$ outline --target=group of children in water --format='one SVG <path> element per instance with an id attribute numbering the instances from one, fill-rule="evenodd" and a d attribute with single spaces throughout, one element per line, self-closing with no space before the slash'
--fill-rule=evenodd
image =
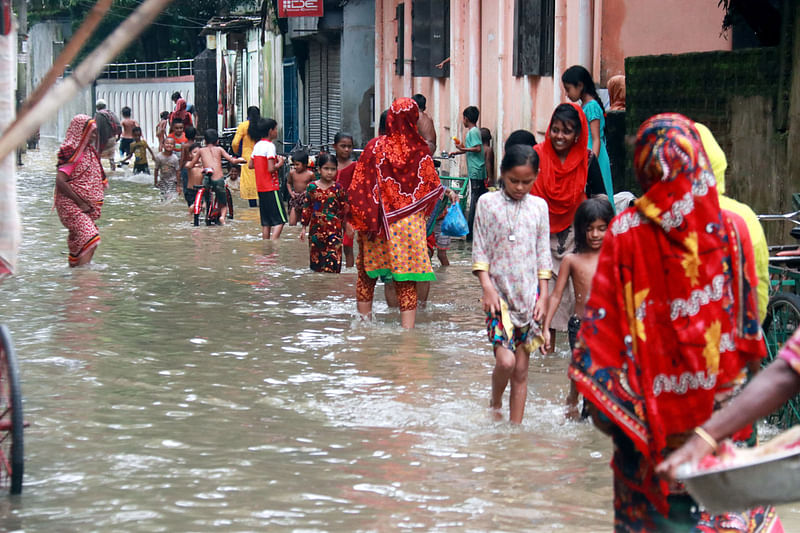
<path id="1" fill-rule="evenodd" d="M 590 76 L 574 68 L 565 72 L 564 83 L 568 98 L 581 101 L 589 127 L 589 149 L 601 167 L 603 186 L 596 177 L 584 198 L 605 189 L 607 196 L 588 198 L 574 212 L 575 249 L 561 259 L 558 275 L 554 276 L 548 201 L 531 193 L 539 171 L 540 157 L 525 137 L 514 131 L 506 143 L 496 190 L 476 196 L 472 254 L 474 272 L 480 280 L 489 339 L 492 344 L 496 362 L 492 377 L 491 405 L 498 417 L 504 391 L 510 382 L 510 420 L 518 424 L 522 419 L 527 391 L 528 363 L 531 351 L 540 348 L 544 352 L 552 349 L 550 325 L 568 286 L 574 289 L 575 310 L 568 326 L 570 349 L 574 345 L 605 233 L 615 212 L 603 132 L 603 110 Z M 210 186 L 218 195 L 225 195 L 222 159 L 234 165 L 245 164 L 255 172 L 263 239 L 278 239 L 285 224 L 301 224 L 300 241 L 308 240 L 311 269 L 319 272 L 340 273 L 344 254 L 347 267 L 354 265 L 353 232 L 345 220 L 348 210 L 347 194 L 341 182 L 348 183 L 356 164 L 352 161 L 353 137 L 340 131 L 334 139 L 333 153 L 320 153 L 313 159 L 305 152 L 293 153 L 287 180 L 288 214 L 279 195 L 281 184 L 277 173 L 287 160 L 276 151 L 277 123 L 273 119 L 261 118 L 249 124 L 248 135 L 257 140 L 248 159 L 232 156 L 219 146 L 216 129 L 204 132 L 204 147 L 195 142 L 196 130 L 174 120 L 169 136 L 161 131 L 159 153 L 152 154 L 156 163 L 154 182 L 165 199 L 171 190 L 184 195 L 191 215 L 199 188 Z M 580 137 L 581 120 L 570 120 L 556 109 L 546 140 L 562 160 Z M 151 150 L 141 138 L 141 128 L 132 127 L 131 155 L 137 155 L 137 170 L 147 170 L 144 150 Z M 578 417 L 577 393 L 573 385 L 567 399 L 569 417 Z M 465 126 L 471 131 L 477 119 L 477 107 L 465 109 Z M 224 224 L 224 206 L 219 221 Z"/>

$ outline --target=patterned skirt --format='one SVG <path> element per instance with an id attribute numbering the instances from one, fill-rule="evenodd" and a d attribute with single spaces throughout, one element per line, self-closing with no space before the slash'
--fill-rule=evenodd
<path id="1" fill-rule="evenodd" d="M 427 249 L 426 222 L 425 214 L 421 211 L 397 221 L 389 226 L 389 241 L 377 236 L 372 239 L 363 238 L 363 247 L 364 267 L 367 274 L 373 278 L 388 276 L 397 281 L 433 281 L 437 278 L 433 272 Z"/>

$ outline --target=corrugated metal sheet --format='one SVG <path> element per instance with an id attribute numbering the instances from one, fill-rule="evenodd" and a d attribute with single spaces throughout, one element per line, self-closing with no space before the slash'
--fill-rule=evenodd
<path id="1" fill-rule="evenodd" d="M 332 43 L 321 43 L 313 40 L 309 46 L 308 74 L 307 91 L 308 142 L 316 146 L 331 143 L 334 136 L 341 126 L 341 113 L 342 107 L 340 53 L 340 44 L 338 39 Z"/>

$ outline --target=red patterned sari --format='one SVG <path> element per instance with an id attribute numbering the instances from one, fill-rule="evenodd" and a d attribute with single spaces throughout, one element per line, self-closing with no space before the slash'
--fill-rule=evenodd
<path id="1" fill-rule="evenodd" d="M 757 283 L 752 248 L 743 221 L 734 214 L 720 210 L 714 176 L 693 123 L 681 115 L 667 114 L 650 118 L 639 130 L 634 160 L 637 175 L 645 194 L 629 209 L 614 218 L 604 242 L 577 347 L 568 373 L 580 391 L 598 410 L 600 419 L 611 420 L 615 452 L 612 464 L 614 475 L 615 531 L 719 531 L 774 531 L 781 524 L 770 507 L 738 515 L 711 516 L 698 510 L 689 496 L 655 477 L 654 467 L 710 417 L 716 401 L 741 383 L 746 362 L 760 359 L 766 354 L 758 319 L 755 288 Z"/>
<path id="2" fill-rule="evenodd" d="M 435 279 L 427 253 L 426 221 L 444 191 L 433 163 L 428 146 L 417 130 L 418 106 L 411 98 L 398 98 L 392 103 L 387 118 L 387 134 L 370 142 L 357 162 L 348 192 L 350 207 L 350 222 L 355 229 L 363 234 L 363 257 L 367 275 L 373 278 L 389 274 L 395 281 L 425 281 Z"/>
<path id="3" fill-rule="evenodd" d="M 68 230 L 69 263 L 73 266 L 78 264 L 81 258 L 95 249 L 100 241 L 99 231 L 95 222 L 100 217 L 107 181 L 96 148 L 89 141 L 96 128 L 95 121 L 86 115 L 79 114 L 73 118 L 67 130 L 65 140 L 58 153 L 58 171 L 67 175 L 67 184 L 79 196 L 91 205 L 91 209 L 86 213 L 71 199 L 55 191 L 55 208 L 62 223 Z"/>

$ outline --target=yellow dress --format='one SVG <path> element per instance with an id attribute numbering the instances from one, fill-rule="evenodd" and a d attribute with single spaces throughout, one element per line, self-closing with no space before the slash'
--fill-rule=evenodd
<path id="1" fill-rule="evenodd" d="M 232 148 L 234 152 L 238 151 L 240 142 L 242 146 L 241 152 L 241 156 L 249 162 L 255 143 L 247 133 L 249 126 L 249 121 L 244 121 L 238 125 L 232 144 Z M 247 200 L 256 200 L 258 197 L 255 175 L 255 170 L 248 168 L 247 163 L 240 166 L 240 197 Z"/>

